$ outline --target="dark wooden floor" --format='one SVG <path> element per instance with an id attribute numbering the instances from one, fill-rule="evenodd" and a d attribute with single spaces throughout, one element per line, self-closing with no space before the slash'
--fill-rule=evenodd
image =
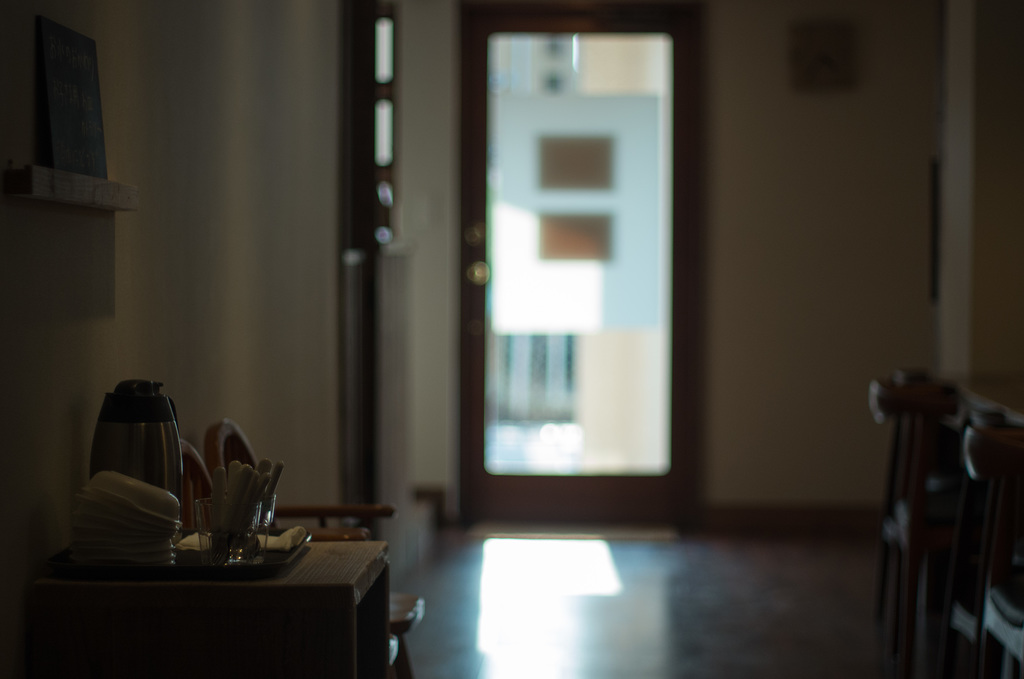
<path id="1" fill-rule="evenodd" d="M 611 541 L 587 545 L 551 540 L 488 542 L 460 531 L 441 534 L 430 562 L 396 588 L 421 594 L 428 600 L 425 621 L 406 638 L 418 679 L 537 679 L 790 678 L 873 679 L 893 676 L 882 659 L 880 638 L 873 620 L 874 542 L 862 540 L 754 539 L 696 536 L 660 541 Z"/>

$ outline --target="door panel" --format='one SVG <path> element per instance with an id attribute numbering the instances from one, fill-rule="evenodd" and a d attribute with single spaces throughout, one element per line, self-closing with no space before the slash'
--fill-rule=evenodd
<path id="1" fill-rule="evenodd" d="M 463 12 L 463 202 L 461 380 L 461 505 L 465 519 L 600 520 L 692 522 L 698 504 L 698 369 L 698 127 L 699 9 L 691 7 L 604 6 L 600 9 L 465 6 Z M 621 57 L 593 69 L 577 69 L 582 52 L 587 59 L 635 48 L 663 57 L 663 64 L 620 73 Z M 664 97 L 643 83 L 647 77 L 664 82 Z M 546 58 L 552 65 L 545 69 L 531 65 Z"/>

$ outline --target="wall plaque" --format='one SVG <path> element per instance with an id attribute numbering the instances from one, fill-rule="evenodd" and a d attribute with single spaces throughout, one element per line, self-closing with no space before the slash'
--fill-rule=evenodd
<path id="1" fill-rule="evenodd" d="M 57 169 L 103 178 L 107 176 L 96 48 L 93 40 L 39 15 L 38 20 L 38 34 L 41 104 L 48 123 L 48 134 L 41 132 L 40 147 L 41 163 Z"/>
<path id="2" fill-rule="evenodd" d="M 856 86 L 858 73 L 858 42 L 854 23 L 846 21 L 813 20 L 795 23 L 790 30 L 790 59 L 791 79 L 795 90 L 811 92 L 849 89 Z"/>

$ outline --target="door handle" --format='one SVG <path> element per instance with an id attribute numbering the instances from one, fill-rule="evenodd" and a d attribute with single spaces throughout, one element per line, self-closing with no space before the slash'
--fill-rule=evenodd
<path id="1" fill-rule="evenodd" d="M 482 261 L 477 261 L 470 264 L 465 273 L 467 280 L 471 283 L 478 286 L 483 286 L 488 283 L 490 276 L 490 270 L 488 264 Z"/>

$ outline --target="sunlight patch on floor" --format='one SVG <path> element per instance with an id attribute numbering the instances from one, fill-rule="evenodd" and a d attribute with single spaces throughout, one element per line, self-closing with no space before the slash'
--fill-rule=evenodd
<path id="1" fill-rule="evenodd" d="M 488 658 L 485 665 L 511 672 L 508 676 L 528 676 L 532 679 L 544 679 L 548 672 L 562 666 L 564 650 L 573 648 L 580 629 L 581 608 L 588 597 L 613 597 L 621 593 L 622 585 L 607 542 L 600 540 L 569 540 L 487 539 L 483 545 L 483 569 L 481 579 L 481 603 L 478 633 L 478 649 Z M 492 671 L 484 676 L 497 677 Z"/>
<path id="2" fill-rule="evenodd" d="M 674 527 L 667 525 L 645 524 L 571 524 L 487 522 L 480 522 L 475 524 L 467 531 L 467 535 L 476 539 L 501 538 L 542 539 L 568 540 L 573 539 L 617 541 L 674 541 L 680 539 L 680 534 Z"/>

